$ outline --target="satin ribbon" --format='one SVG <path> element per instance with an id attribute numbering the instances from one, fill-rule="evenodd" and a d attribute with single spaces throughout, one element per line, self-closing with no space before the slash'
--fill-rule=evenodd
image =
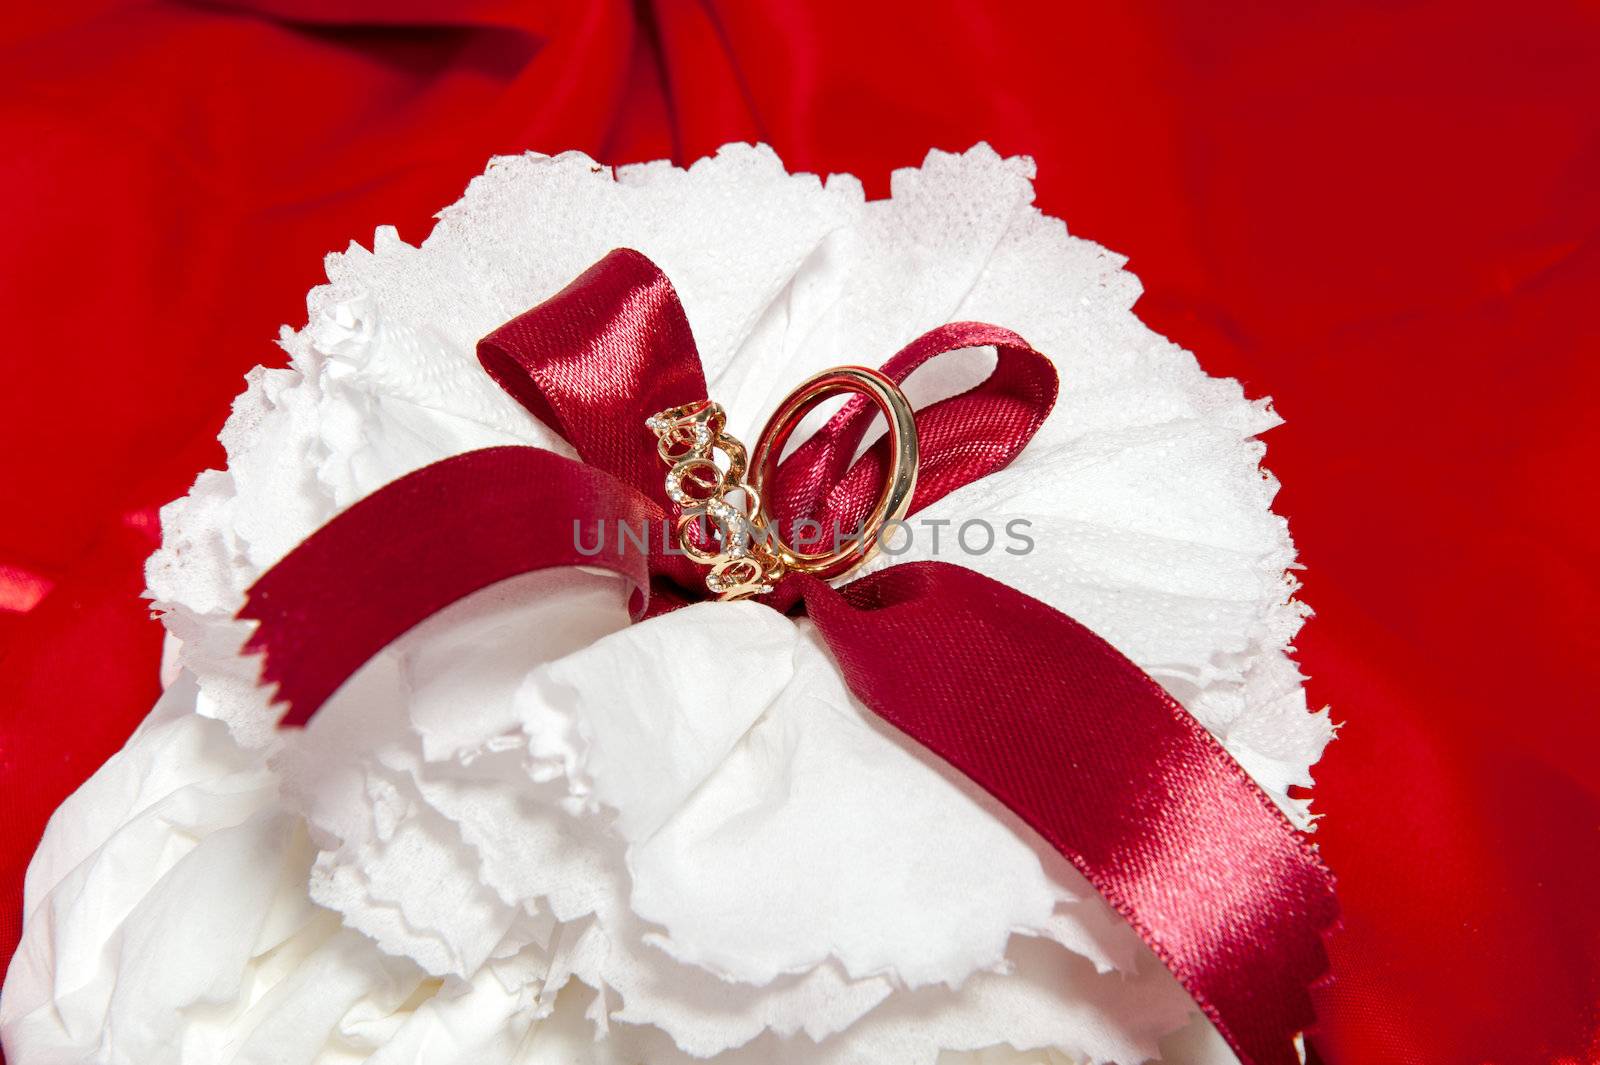
<path id="1" fill-rule="evenodd" d="M 804 574 L 788 577 L 765 601 L 776 610 L 808 612 L 861 702 L 994 795 L 1083 873 L 1170 969 L 1246 1065 L 1290 1065 L 1298 1061 L 1292 1038 L 1314 1020 L 1307 988 L 1327 970 L 1321 934 L 1338 916 L 1330 876 L 1309 843 L 1207 731 L 1136 665 L 1073 619 L 1006 585 L 954 565 L 930 561 L 895 565 L 836 589 Z M 581 462 L 529 447 L 493 447 L 444 460 L 398 480 L 350 507 L 295 549 L 251 588 L 239 617 L 259 623 L 248 648 L 264 654 L 262 680 L 276 685 L 288 725 L 303 724 L 375 652 L 442 607 L 505 578 L 550 566 L 605 566 L 632 585 L 631 612 L 638 619 L 704 596 L 701 570 L 652 541 L 652 551 L 580 553 L 573 523 L 666 521 L 661 468 L 646 416 L 707 395 L 688 320 L 666 276 L 640 253 L 619 249 L 560 292 L 479 342 L 479 361 L 505 390 L 574 445 Z M 1026 445 L 1054 404 L 1057 385 L 1052 365 L 1016 333 L 980 323 L 954 323 L 924 334 L 883 365 L 896 382 L 941 353 L 980 345 L 997 349 L 997 366 L 982 384 L 917 412 L 922 464 L 913 510 L 1008 464 Z M 854 457 L 874 412 L 857 397 L 781 464 L 770 492 L 778 514 L 853 529 L 872 504 L 886 461 L 882 443 Z"/>

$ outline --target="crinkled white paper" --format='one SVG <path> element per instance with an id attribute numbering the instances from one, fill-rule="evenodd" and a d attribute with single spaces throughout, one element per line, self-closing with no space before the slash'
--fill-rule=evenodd
<path id="1" fill-rule="evenodd" d="M 769 149 L 733 145 L 685 170 L 658 163 L 613 171 L 577 154 L 496 159 L 418 249 L 380 229 L 373 247 L 331 256 L 304 330 L 283 333 L 289 369 L 253 371 L 223 435 L 230 460 L 163 512 L 165 539 L 147 574 L 173 640 L 174 682 L 135 738 L 57 812 L 28 876 L 25 937 L 0 999 L 0 1032 L 12 1061 L 128 1065 L 375 1062 L 908 1065 L 1149 1060 L 1232 1061 L 1179 986 L 1079 876 L 997 804 L 858 704 L 810 627 L 753 604 L 701 604 L 631 627 L 618 579 L 577 569 L 518 577 L 437 615 L 381 654 L 300 734 L 280 735 L 233 616 L 255 578 L 338 510 L 405 473 L 463 450 L 514 442 L 571 451 L 491 382 L 474 357 L 476 339 L 555 291 L 615 246 L 637 247 L 667 271 L 684 301 L 716 397 L 747 441 L 783 394 L 810 373 L 841 362 L 878 363 L 928 327 L 969 318 L 1014 328 L 1057 362 L 1064 386 L 1055 412 L 1015 464 L 936 503 L 920 517 L 949 520 L 938 557 L 986 572 L 1079 618 L 1163 682 L 1300 824 L 1308 814 L 1285 790 L 1303 784 L 1331 733 L 1326 714 L 1309 714 L 1288 646 L 1306 611 L 1292 601 L 1294 553 L 1255 437 L 1278 419 L 1133 316 L 1139 286 L 1120 260 L 1032 207 L 1032 164 L 980 147 L 895 174 L 892 199 L 867 203 L 855 178 L 788 175 Z M 986 373 L 992 352 L 942 359 L 907 383 L 917 402 L 961 390 Z M 1031 553 L 952 551 L 959 524 L 1028 520 Z M 934 554 L 924 526 L 878 567 Z"/>

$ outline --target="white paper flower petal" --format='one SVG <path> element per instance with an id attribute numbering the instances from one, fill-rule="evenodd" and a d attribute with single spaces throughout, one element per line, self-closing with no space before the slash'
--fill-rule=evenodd
<path id="1" fill-rule="evenodd" d="M 819 636 L 789 622 L 795 677 L 720 766 L 657 833 L 629 850 L 635 911 L 666 929 L 659 941 L 673 956 L 745 983 L 763 983 L 837 959 L 852 978 L 883 974 L 911 988 L 940 982 L 958 984 L 974 971 L 998 966 L 1013 929 L 1040 930 L 1048 921 L 1057 896 L 1027 840 L 908 749 L 910 745 L 853 701 Z"/>
<path id="2" fill-rule="evenodd" d="M 664 617 L 617 632 L 530 675 L 518 698 L 530 747 L 536 758 L 562 757 L 573 786 L 616 812 L 615 830 L 631 844 L 657 837 L 726 760 L 746 732 L 790 689 L 794 676 L 794 624 L 770 609 L 749 602 L 690 605 Z M 641 691 L 654 693 L 650 700 L 639 699 Z"/>

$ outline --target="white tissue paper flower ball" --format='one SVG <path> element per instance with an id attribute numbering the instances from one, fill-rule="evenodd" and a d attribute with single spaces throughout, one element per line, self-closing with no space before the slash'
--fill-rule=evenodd
<path id="1" fill-rule="evenodd" d="M 1307 611 L 1292 600 L 1294 550 L 1255 436 L 1278 422 L 1269 404 L 1201 371 L 1192 355 L 1144 327 L 1131 310 L 1141 288 L 1121 259 L 1032 207 L 1033 163 L 980 147 L 895 173 L 889 200 L 868 201 L 855 177 L 788 174 L 770 149 L 735 145 L 684 170 L 662 163 L 610 169 L 578 154 L 495 159 L 417 248 L 380 229 L 373 245 L 327 258 L 328 283 L 309 294 L 309 325 L 283 334 L 290 368 L 253 370 L 222 435 L 230 462 L 163 511 L 164 544 L 148 564 L 149 587 L 169 631 L 166 693 L 129 743 L 57 811 L 27 875 L 25 932 L 0 1000 L 0 1033 L 12 1065 L 427 1063 L 603 1065 L 922 1065 L 1235 1060 L 1175 980 L 1080 875 L 1007 811 L 856 701 L 811 626 L 752 603 L 704 603 L 630 626 L 621 578 L 571 568 L 509 580 L 433 617 L 378 656 L 301 732 L 280 733 L 233 616 L 257 577 L 341 509 L 409 471 L 472 448 L 515 443 L 573 452 L 490 380 L 474 357 L 477 339 L 558 290 L 614 247 L 635 247 L 661 265 L 685 303 L 712 390 L 743 440 L 799 380 L 839 362 L 879 363 L 923 331 L 951 320 L 985 320 L 1017 331 L 1056 362 L 1063 384 L 1057 408 L 1014 464 L 932 504 L 924 518 L 1031 520 L 1031 554 L 940 555 L 1018 588 L 1089 625 L 1165 685 L 1302 828 L 1310 818 L 1288 786 L 1304 785 L 1331 732 L 1326 713 L 1310 713 L 1288 648 Z M 907 383 L 918 404 L 964 389 L 987 373 L 993 352 L 940 359 Z M 874 568 L 930 556 L 924 537 Z"/>

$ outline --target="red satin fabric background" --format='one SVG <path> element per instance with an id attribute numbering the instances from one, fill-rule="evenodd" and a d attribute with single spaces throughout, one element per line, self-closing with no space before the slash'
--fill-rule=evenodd
<path id="1" fill-rule="evenodd" d="M 981 139 L 1039 160 L 1039 203 L 1077 232 L 1127 254 L 1146 287 L 1139 314 L 1255 394 L 1272 394 L 1288 423 L 1267 438 L 1305 566 L 1305 596 L 1319 611 L 1299 641 L 1312 696 L 1346 724 L 1317 773 L 1321 844 L 1339 879 L 1346 928 L 1330 942 L 1337 981 L 1320 995 L 1315 1051 L 1326 1064 L 1600 1061 L 1600 795 L 1594 506 L 1600 225 L 1600 10 L 1589 4 L 1534 0 L 1508 9 L 1450 3 L 1062 8 L 923 0 L 903 3 L 591 2 L 284 0 L 209 6 L 64 0 L 0 10 L 0 651 L 0 960 L 15 942 L 22 870 L 51 808 L 118 746 L 154 699 L 160 634 L 139 597 L 141 561 L 158 537 L 155 510 L 222 457 L 214 437 L 249 366 L 283 361 L 272 341 L 280 322 L 299 324 L 323 254 L 390 222 L 415 241 L 493 152 L 580 148 L 607 162 L 704 155 L 728 139 L 767 139 L 794 169 L 852 171 L 883 195 L 891 168 Z"/>

